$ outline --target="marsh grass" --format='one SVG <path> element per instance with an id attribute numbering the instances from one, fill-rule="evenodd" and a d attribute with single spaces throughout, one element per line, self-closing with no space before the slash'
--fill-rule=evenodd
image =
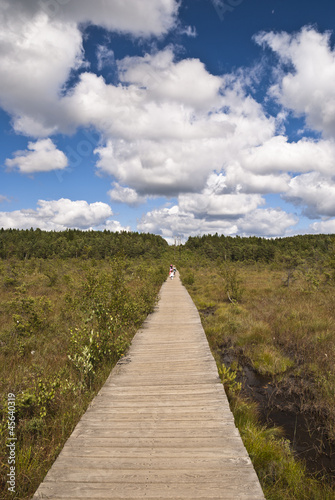
<path id="1" fill-rule="evenodd" d="M 154 306 L 158 290 L 166 277 L 167 262 L 157 260 L 133 259 L 121 257 L 108 260 L 53 259 L 47 260 L 37 259 L 0 261 L 0 364 L 1 396 L 0 405 L 1 459 L 0 478 L 0 498 L 5 499 L 29 499 L 42 480 L 89 403 L 105 381 L 112 368 L 128 347 L 132 337 L 141 323 Z M 8 492 L 5 478 L 8 473 L 6 439 L 8 434 L 7 423 L 7 396 L 10 392 L 16 395 L 16 494 Z"/>
<path id="2" fill-rule="evenodd" d="M 193 267 L 188 259 L 188 274 L 192 268 L 194 278 L 192 284 L 185 283 L 199 311 L 205 331 L 213 353 L 219 366 L 228 359 L 227 369 L 233 367 L 241 375 L 244 366 L 270 382 L 277 406 L 281 397 L 282 411 L 294 411 L 306 416 L 311 440 L 315 439 L 315 448 L 320 445 L 320 457 L 335 441 L 335 409 L 334 405 L 335 385 L 335 305 L 334 288 L 327 269 L 304 267 L 302 271 L 291 273 L 288 286 L 287 271 L 285 266 L 266 264 L 229 264 L 235 268 L 230 274 L 244 293 L 232 302 L 227 296 L 227 276 L 222 272 L 221 265 L 204 258 Z M 225 385 L 236 422 L 259 477 L 267 499 L 275 500 L 296 499 L 300 500 L 330 499 L 335 497 L 334 479 L 329 471 L 320 469 L 316 477 L 308 472 L 305 463 L 298 460 L 291 442 L 285 438 L 283 429 L 262 423 L 258 406 L 244 390 L 236 392 L 236 379 L 231 389 L 226 379 Z M 183 281 L 183 261 L 179 265 Z"/>

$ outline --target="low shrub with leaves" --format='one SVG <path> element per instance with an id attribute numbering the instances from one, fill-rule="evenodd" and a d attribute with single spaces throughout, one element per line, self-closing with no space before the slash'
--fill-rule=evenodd
<path id="1" fill-rule="evenodd" d="M 222 365 L 218 367 L 218 372 L 226 391 L 230 397 L 233 397 L 241 391 L 242 384 L 241 383 L 236 381 L 237 373 L 234 369 L 233 371 L 230 367 L 226 367 L 223 363 Z"/>

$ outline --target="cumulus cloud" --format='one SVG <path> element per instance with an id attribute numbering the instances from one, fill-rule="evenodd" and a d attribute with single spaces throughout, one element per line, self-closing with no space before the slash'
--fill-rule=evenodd
<path id="1" fill-rule="evenodd" d="M 209 178 L 205 187 L 201 193 L 189 194 L 183 194 L 178 197 L 179 207 L 182 212 L 187 212 L 206 219 L 223 219 L 238 218 L 254 210 L 260 205 L 265 203 L 264 199 L 258 194 L 248 194 L 237 192 L 232 193 L 227 191 L 227 186 L 225 177 L 221 174 L 212 174 Z"/>
<path id="2" fill-rule="evenodd" d="M 181 192 L 193 192 L 202 189 L 209 174 L 215 169 L 221 170 L 224 159 L 223 156 L 224 140 L 206 138 L 202 140 L 191 140 L 182 142 L 178 140 L 167 140 L 157 141 L 141 140 L 130 143 L 123 141 L 110 141 L 105 147 L 97 148 L 95 152 L 100 156 L 97 165 L 99 171 L 116 177 L 122 184 L 127 185 L 142 195 L 157 195 L 174 196 Z"/>
<path id="3" fill-rule="evenodd" d="M 135 36 L 159 36 L 169 31 L 175 23 L 179 5 L 176 0 L 137 0 L 115 1 L 97 0 L 93 2 L 89 0 L 38 0 L 2 0 L 3 9 L 8 17 L 17 17 L 24 20 L 34 17 L 37 13 L 42 12 L 52 21 L 72 22 L 77 24 L 88 22 L 101 26 L 109 30 L 124 33 L 129 33 Z"/>
<path id="4" fill-rule="evenodd" d="M 35 17 L 26 22 L 16 15 L 7 19 L 7 12 L 3 3 L 0 7 L 0 21 L 2 28 L 0 34 L 0 102 L 2 107 L 14 117 L 13 123 L 16 130 L 34 136 L 46 136 L 58 130 L 57 121 L 62 121 L 62 112 L 58 107 L 59 95 L 70 74 L 71 69 L 78 69 L 83 62 L 82 36 L 77 26 L 71 23 L 50 22 L 46 14 L 38 12 Z"/>
<path id="5" fill-rule="evenodd" d="M 320 234 L 318 233 L 334 234 L 335 232 L 335 219 L 327 219 L 329 220 L 324 220 L 312 223 L 310 226 L 311 231 Z"/>
<path id="6" fill-rule="evenodd" d="M 327 137 L 335 138 L 335 88 L 333 84 L 335 77 L 335 51 L 331 48 L 330 37 L 330 32 L 320 33 L 311 27 L 305 27 L 296 34 L 280 33 L 260 33 L 255 40 L 262 45 L 269 46 L 278 56 L 281 62 L 285 65 L 290 64 L 294 69 L 282 71 L 279 82 L 272 87 L 271 95 L 276 97 L 284 106 L 306 117 L 307 124 L 312 128 L 321 132 Z"/>
<path id="7" fill-rule="evenodd" d="M 318 141 L 304 138 L 297 142 L 288 142 L 287 137 L 279 135 L 273 137 L 259 146 L 243 150 L 240 154 L 240 160 L 242 167 L 251 172 L 263 174 L 270 174 L 276 172 L 307 172 L 314 170 L 329 174 L 333 171 L 335 160 L 335 143 L 330 140 L 320 140 Z"/>
<path id="8" fill-rule="evenodd" d="M 65 132 L 80 126 L 92 126 L 101 132 L 107 140 L 106 145 L 95 150 L 99 157 L 97 165 L 99 172 L 113 176 L 119 184 L 134 190 L 141 196 L 146 194 L 174 196 L 181 192 L 200 192 L 212 170 L 219 171 L 244 147 L 252 147 L 271 137 L 275 128 L 275 120 L 265 115 L 261 105 L 245 93 L 241 80 L 232 76 L 218 77 L 209 73 L 199 59 L 175 60 L 172 47 L 141 57 L 127 57 L 118 63 L 120 85 L 108 85 L 103 78 L 88 72 L 81 73 L 78 84 L 64 95 L 59 94 L 72 69 L 83 65 L 82 39 L 75 23 L 78 19 L 69 14 L 65 23 L 68 4 L 63 12 L 48 17 L 45 12 L 36 14 L 23 30 L 17 29 L 10 44 L 13 48 L 12 71 L 4 72 L 9 84 L 4 91 L 6 107 L 14 113 L 14 123 L 17 130 L 32 135 L 40 136 L 59 131 Z M 33 63 L 43 75 L 42 81 L 33 78 L 30 91 L 23 82 Z M 155 2 L 151 8 L 166 9 L 172 14 L 177 6 L 172 2 Z M 99 64 L 103 64 L 107 51 L 100 48 Z M 48 57 L 45 56 L 44 46 L 49 35 Z M 53 66 L 50 85 L 48 64 Z M 19 31 L 23 43 L 18 47 Z M 85 1 L 81 8 L 85 11 L 88 7 Z M 0 69 L 7 69 L 0 59 Z M 34 8 L 26 4 L 26 12 Z M 58 39 L 63 39 L 63 45 L 58 43 Z M 63 29 L 66 38 L 60 36 Z M 12 94 L 10 88 L 17 88 Z"/>
<path id="9" fill-rule="evenodd" d="M 262 197 L 257 194 L 252 195 L 248 194 L 227 194 L 219 195 L 213 194 L 209 195 L 205 194 L 188 194 L 179 196 L 179 205 L 182 210 L 188 211 L 204 218 L 210 218 L 214 217 L 218 219 L 230 218 L 231 217 L 235 218 L 248 213 L 256 208 L 262 203 Z"/>
<path id="10" fill-rule="evenodd" d="M 118 182 L 142 194 L 165 194 L 169 196 L 185 191 L 190 192 L 201 189 L 212 170 L 220 171 L 225 163 L 242 147 L 255 145 L 269 138 L 274 131 L 275 121 L 265 115 L 260 104 L 245 93 L 239 79 L 211 75 L 199 59 L 175 60 L 172 48 L 140 57 L 128 57 L 118 62 L 121 84 L 108 86 L 104 79 L 88 72 L 81 74 L 78 83 L 63 96 L 60 92 L 68 78 L 71 70 L 83 64 L 82 38 L 75 23 L 76 19 L 69 14 L 65 23 L 65 10 L 51 18 L 44 13 L 38 13 L 24 26 L 18 25 L 10 42 L 12 50 L 10 69 L 0 58 L 0 70 L 8 84 L 2 91 L 4 107 L 14 115 L 14 125 L 18 131 L 39 137 L 60 131 L 67 132 L 79 126 L 94 126 L 107 140 L 107 147 L 96 150 L 100 157 L 98 171 L 114 176 Z M 173 2 L 154 2 L 151 6 L 174 12 Z M 100 66 L 105 59 L 106 49 L 100 49 Z M 27 86 L 25 75 L 30 72 L 32 84 Z M 37 78 L 30 69 L 32 65 L 38 67 Z M 49 50 L 46 58 L 45 44 Z M 87 9 L 87 1 L 81 8 Z M 27 4 L 25 10 L 33 9 Z M 44 42 L 49 37 L 49 44 Z"/>
<path id="11" fill-rule="evenodd" d="M 291 177 L 288 173 L 276 173 L 278 172 L 267 174 L 250 172 L 242 167 L 241 164 L 236 161 L 228 165 L 225 170 L 225 184 L 227 192 L 240 192 L 252 194 L 258 194 L 281 193 L 286 191 L 288 187 L 288 183 Z"/>
<path id="12" fill-rule="evenodd" d="M 147 94 L 148 98 L 157 101 L 179 102 L 184 106 L 190 106 L 195 109 L 210 111 L 211 107 L 218 107 L 220 103 L 219 89 L 222 85 L 222 78 L 212 75 L 207 71 L 204 64 L 198 59 L 184 59 L 178 62 L 174 62 L 174 54 L 172 48 L 170 47 L 153 55 L 147 54 L 143 57 L 127 57 L 118 63 L 121 81 L 134 84 L 140 87 L 145 86 L 147 90 Z"/>
<path id="13" fill-rule="evenodd" d="M 283 107 L 277 116 L 270 116 L 249 90 L 253 79 L 244 71 L 219 76 L 211 74 L 201 60 L 193 58 L 178 59 L 173 46 L 147 54 L 115 61 L 113 50 L 101 45 L 95 50 L 98 70 L 112 64 L 119 78 L 116 84 L 107 83 L 104 78 L 93 73 L 86 62 L 79 23 L 88 22 L 110 30 L 142 37 L 161 36 L 177 24 L 178 1 L 174 0 L 152 0 L 117 2 L 78 0 L 3 0 L 0 6 L 0 22 L 3 27 L 0 37 L 0 104 L 12 116 L 15 130 L 37 140 L 28 144 L 27 150 L 15 153 L 15 158 L 6 160 L 6 166 L 26 174 L 65 168 L 68 160 L 49 138 L 51 134 L 73 132 L 79 127 L 95 130 L 102 138 L 94 152 L 98 158 L 96 165 L 98 175 L 110 176 L 114 186 L 108 193 L 112 201 L 135 206 L 144 202 L 147 196 L 178 197 L 178 206 L 154 210 L 143 217 L 138 227 L 143 230 L 163 233 L 168 238 L 176 231 L 184 235 L 211 232 L 270 235 L 283 234 L 296 222 L 295 217 L 280 210 L 263 209 L 265 193 L 279 193 L 311 216 L 334 216 L 332 173 L 335 157 L 335 92 L 332 84 L 335 74 L 334 52 L 331 48 L 329 34 L 321 34 L 309 27 L 293 35 L 285 33 L 262 33 L 256 37 L 258 44 L 270 47 L 278 56 L 283 68 L 277 74 L 277 84 L 272 87 L 269 98 L 275 97 Z M 52 202 L 40 201 L 36 210 L 2 213 L 6 224 L 16 223 L 21 225 L 58 228 L 70 227 L 122 227 L 117 221 L 112 221 L 109 205 L 59 200 Z M 288 109 L 305 116 L 309 126 L 324 133 L 323 140 L 302 139 L 293 143 L 286 137 L 284 127 Z M 185 33 L 192 37 L 195 31 L 186 27 Z M 75 71 L 76 79 L 69 78 Z"/>
<path id="14" fill-rule="evenodd" d="M 107 2 L 104 0 L 95 0 L 94 4 L 91 0 L 63 0 L 60 7 L 55 9 L 54 14 L 49 14 L 66 20 L 71 20 L 77 23 L 88 22 L 101 26 L 109 30 L 124 33 L 129 33 L 135 36 L 159 36 L 169 31 L 176 22 L 176 17 L 179 5 L 176 0 L 141 0 L 141 2 L 134 0 Z M 47 3 L 42 0 L 39 4 Z M 61 3 L 54 0 L 55 4 Z"/>
<path id="15" fill-rule="evenodd" d="M 162 138 L 179 140 L 221 136 L 234 128 L 233 124 L 228 123 L 228 117 L 221 113 L 219 117 L 200 114 L 195 114 L 193 109 L 176 102 L 166 100 L 162 102 L 152 99 L 146 89 L 133 85 L 127 86 L 106 84 L 104 79 L 91 73 L 82 73 L 80 79 L 74 90 L 62 100 L 62 104 L 73 121 L 79 125 L 93 125 L 109 137 L 121 138 L 130 142 L 139 139 L 161 140 Z"/>
<path id="16" fill-rule="evenodd" d="M 32 227 L 44 230 L 51 230 L 60 231 L 69 228 L 75 228 L 83 230 L 93 228 L 115 228 L 122 229 L 117 221 L 109 220 L 113 214 L 110 206 L 101 202 L 92 203 L 90 204 L 82 200 L 74 201 L 67 199 L 60 199 L 51 201 L 39 200 L 36 209 L 32 209 L 18 210 L 10 212 L 0 212 L 0 226 L 6 229 L 13 228 L 28 229 Z"/>
<path id="17" fill-rule="evenodd" d="M 116 182 L 113 183 L 114 188 L 108 192 L 109 195 L 112 201 L 123 203 L 132 206 L 136 206 L 146 202 L 146 198 L 139 196 L 135 190 L 128 187 L 124 187 L 120 185 Z"/>
<path id="18" fill-rule="evenodd" d="M 178 205 L 153 210 L 142 216 L 139 226 L 140 230 L 161 234 L 168 242 L 173 243 L 174 237 L 179 236 L 184 240 L 191 236 L 216 233 L 234 236 L 238 234 L 244 236 L 254 235 L 265 236 L 282 236 L 287 234 L 298 221 L 297 217 L 279 208 L 259 208 L 265 204 L 265 199 L 259 194 L 247 194 L 239 191 L 240 185 L 236 184 L 233 190 L 229 185 L 229 178 L 222 173 L 218 174 L 212 173 L 209 177 L 204 188 L 201 193 L 187 194 L 180 194 L 178 198 Z M 286 187 L 290 179 L 288 175 L 283 181 Z"/>
<path id="19" fill-rule="evenodd" d="M 264 199 L 260 194 L 250 194 L 240 193 L 236 188 L 234 193 L 230 192 L 226 177 L 222 174 L 213 174 L 207 180 L 206 186 L 200 194 L 181 194 L 178 198 L 178 204 L 170 208 L 166 207 L 152 211 L 142 217 L 140 225 L 142 229 L 154 229 L 170 241 L 175 236 L 181 236 L 184 240 L 190 235 L 221 233 L 228 235 L 234 235 L 238 234 L 247 236 L 254 234 L 261 236 L 268 236 L 283 235 L 297 223 L 297 218 L 280 209 L 259 208 L 266 203 Z"/>
<path id="20" fill-rule="evenodd" d="M 46 139 L 28 143 L 28 150 L 22 151 L 16 151 L 14 159 L 6 159 L 5 164 L 9 169 L 17 169 L 24 174 L 30 174 L 40 172 L 48 172 L 48 171 L 64 169 L 68 166 L 68 161 L 66 155 L 61 151 L 57 149 L 51 139 Z"/>
<path id="21" fill-rule="evenodd" d="M 192 197 L 191 195 L 184 195 L 180 196 L 180 206 L 182 210 L 186 210 L 198 216 L 208 220 L 212 219 L 221 220 L 226 220 L 230 218 L 235 219 L 247 214 L 251 210 L 255 209 L 260 204 L 261 200 L 260 195 L 231 194 L 225 195 L 213 195 L 209 198 L 205 195 L 197 194 Z"/>
<path id="22" fill-rule="evenodd" d="M 178 3 L 174 0 L 129 0 L 125 2 L 106 2 L 102 0 L 93 3 L 88 0 L 49 1 L 4 0 L 0 5 L 0 23 L 2 27 L 0 35 L 0 102 L 2 107 L 13 116 L 14 127 L 19 132 L 38 137 L 47 136 L 58 131 L 67 132 L 79 124 L 72 121 L 60 98 L 71 72 L 84 64 L 82 36 L 77 24 L 87 21 L 115 31 L 126 32 L 139 36 L 159 35 L 169 30 L 176 21 Z M 100 64 L 105 60 L 107 53 L 100 53 Z"/>
<path id="23" fill-rule="evenodd" d="M 96 229 L 99 230 L 105 230 L 113 232 L 118 232 L 127 231 L 127 232 L 131 231 L 131 230 L 130 226 L 122 226 L 120 222 L 115 220 L 108 220 L 102 225 L 97 227 Z"/>
<path id="24" fill-rule="evenodd" d="M 266 209 L 258 209 L 251 212 L 239 221 L 238 228 L 239 226 L 239 234 L 246 236 L 256 235 L 259 236 L 285 236 L 288 230 L 292 229 L 298 223 L 298 218 L 292 214 L 290 214 L 280 209 L 273 208 L 268 208 Z"/>
<path id="25" fill-rule="evenodd" d="M 211 233 L 236 234 L 237 230 L 237 226 L 228 221 L 207 221 L 203 219 L 195 217 L 194 214 L 181 211 L 177 205 L 170 207 L 165 207 L 153 210 L 142 216 L 138 224 L 139 231 L 154 233 L 162 235 L 171 245 L 174 241 L 174 237 L 178 236 L 185 242 L 189 236 L 193 236 Z"/>
<path id="26" fill-rule="evenodd" d="M 289 188 L 283 196 L 285 200 L 303 208 L 303 211 L 305 215 L 311 218 L 317 218 L 321 216 L 326 216 L 330 217 L 335 216 L 335 183 L 333 178 L 324 176 L 317 172 L 312 172 L 307 174 L 303 174 L 292 179 L 289 184 Z"/>
<path id="27" fill-rule="evenodd" d="M 256 235 L 261 236 L 284 236 L 298 221 L 296 217 L 280 209 L 257 209 L 252 211 L 248 214 L 233 220 L 227 219 L 214 219 L 198 217 L 194 213 L 183 211 L 176 205 L 172 207 L 165 207 L 151 211 L 142 216 L 141 220 L 138 225 L 140 230 L 147 232 L 151 232 L 162 235 L 169 243 L 173 243 L 175 237 L 179 237 L 185 242 L 189 236 L 196 236 L 206 234 L 223 234 L 227 236 L 234 236 L 238 234 L 244 236 Z"/>
<path id="28" fill-rule="evenodd" d="M 242 89 L 241 83 L 234 79 L 213 77 L 214 85 L 210 85 L 212 77 L 197 60 L 187 60 L 187 65 L 194 65 L 199 71 L 198 92 L 190 92 L 188 75 L 173 58 L 170 48 L 152 57 L 128 58 L 122 63 L 129 87 L 106 85 L 103 79 L 90 74 L 85 74 L 69 99 L 73 108 L 72 116 L 80 113 L 79 121 L 94 124 L 104 130 L 109 139 L 106 145 L 96 149 L 99 158 L 97 165 L 99 171 L 114 176 L 122 185 L 126 185 L 142 194 L 156 194 L 172 196 L 182 192 L 194 192 L 202 190 L 209 175 L 214 171 L 219 172 L 229 164 L 243 148 L 255 146 L 271 138 L 275 129 L 275 120 L 266 116 L 261 106 Z M 203 92 L 201 101 L 197 96 Z M 106 102 L 111 102 L 110 106 L 106 107 Z M 148 66 L 145 71 L 141 65 Z M 200 110 L 200 101 L 204 107 Z"/>

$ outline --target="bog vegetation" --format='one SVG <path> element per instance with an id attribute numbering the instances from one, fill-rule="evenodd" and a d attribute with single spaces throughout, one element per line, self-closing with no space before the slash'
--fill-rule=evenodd
<path id="1" fill-rule="evenodd" d="M 145 318 L 153 309 L 159 289 L 167 275 L 168 261 L 166 257 L 167 244 L 161 237 L 126 233 L 119 234 L 70 231 L 63 233 L 47 233 L 38 231 L 0 231 L 0 244 L 2 260 L 0 260 L 0 317 L 1 445 L 0 498 L 29 499 L 35 491 L 89 403 L 106 379 L 112 368 L 128 347 L 134 334 Z M 17 439 L 15 449 L 15 493 L 8 491 L 8 439 L 10 430 L 8 426 L 8 394 L 15 394 L 15 427 L 10 426 Z"/>
<path id="2" fill-rule="evenodd" d="M 74 230 L 58 233 L 35 231 L 0 230 L 0 306 L 1 456 L 6 457 L 8 394 L 16 394 L 16 495 L 9 493 L 6 486 L 7 462 L 2 460 L 0 498 L 30 498 L 89 403 L 104 382 L 113 366 L 126 350 L 134 334 L 147 314 L 153 309 L 160 286 L 167 277 L 168 266 L 172 261 L 179 269 L 181 277 L 197 306 L 238 426 L 268 500 L 329 500 L 335 498 L 335 459 L 333 450 L 335 442 L 335 235 L 302 236 L 272 240 L 257 238 L 234 238 L 215 235 L 190 238 L 185 245 L 170 249 L 161 237 L 134 233 L 82 232 Z"/>
<path id="3" fill-rule="evenodd" d="M 335 237 L 327 235 L 301 236 L 276 240 L 264 240 L 260 238 L 230 238 L 216 235 L 189 239 L 180 254 L 179 267 L 183 282 L 188 289 L 198 309 L 222 379 L 227 391 L 236 422 L 255 467 L 267 499 L 275 500 L 292 499 L 335 499 L 335 405 Z"/>

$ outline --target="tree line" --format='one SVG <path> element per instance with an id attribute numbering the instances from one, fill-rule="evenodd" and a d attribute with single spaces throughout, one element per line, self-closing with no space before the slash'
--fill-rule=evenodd
<path id="1" fill-rule="evenodd" d="M 84 258 L 103 259 L 119 255 L 132 258 L 143 256 L 158 258 L 169 246 L 165 239 L 160 236 L 149 233 L 100 231 L 84 231 L 76 229 L 69 229 L 65 231 L 43 231 L 39 229 L 20 230 L 16 229 L 0 229 L 0 259 L 16 258 L 21 260 L 33 258 Z M 254 236 L 250 237 L 234 237 L 217 234 L 189 237 L 185 245 L 181 245 L 179 250 L 188 250 L 195 254 L 219 261 L 242 262 L 259 262 L 268 263 L 298 260 L 323 263 L 326 259 L 328 263 L 334 262 L 335 268 L 335 235 L 331 234 L 305 235 L 300 235 L 289 237 L 268 239 Z"/>
<path id="2" fill-rule="evenodd" d="M 160 257 L 162 253 L 168 246 L 167 242 L 160 236 L 147 233 L 128 232 L 94 231 L 83 231 L 75 229 L 69 229 L 61 232 L 45 231 L 38 229 L 22 230 L 1 228 L 0 233 L 0 259 L 16 258 L 21 259 L 40 258 L 44 259 L 56 257 L 63 258 L 85 258 L 102 259 L 121 254 L 127 257 L 134 258 L 145 255 L 149 257 Z"/>
<path id="3" fill-rule="evenodd" d="M 185 244 L 185 248 L 211 259 L 217 259 L 225 261 L 238 262 L 263 262 L 265 263 L 278 262 L 289 259 L 299 258 L 308 261 L 324 261 L 325 258 L 332 259 L 335 249 L 335 235 L 320 234 L 316 235 L 299 235 L 290 237 L 267 239 L 259 237 L 234 237 L 215 234 L 216 235 L 209 235 L 190 237 Z"/>

